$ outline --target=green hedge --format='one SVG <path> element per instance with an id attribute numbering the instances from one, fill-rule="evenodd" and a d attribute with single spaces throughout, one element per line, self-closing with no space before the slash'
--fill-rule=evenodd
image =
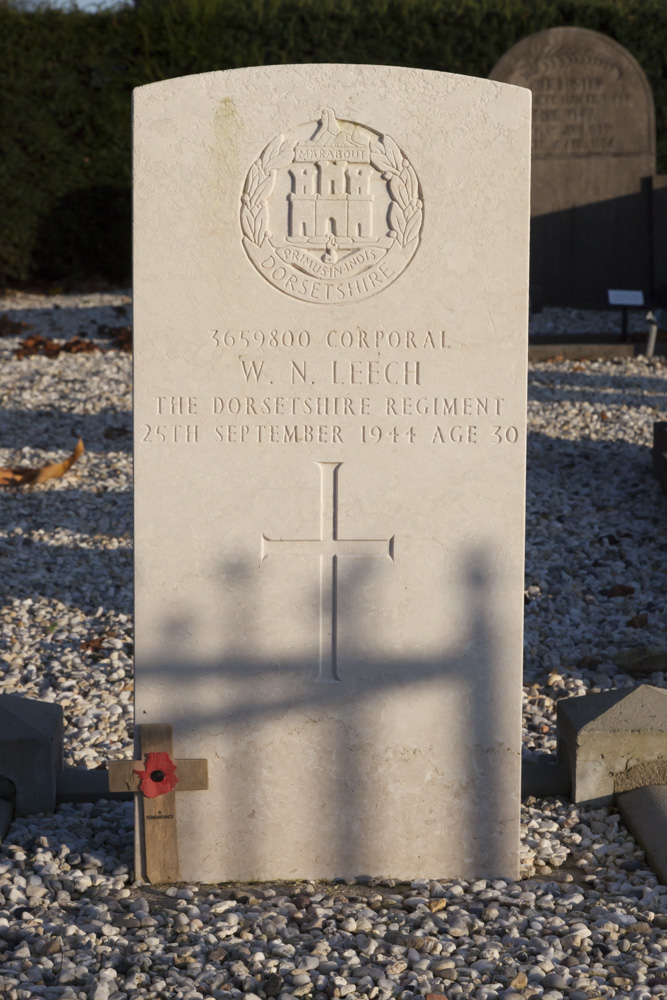
<path id="1" fill-rule="evenodd" d="M 64 282 L 103 278 L 113 282 L 125 281 L 130 273 L 130 93 L 135 86 L 175 76 L 248 65 L 296 62 L 352 62 L 402 65 L 486 76 L 501 54 L 527 34 L 558 25 L 580 25 L 608 34 L 631 51 L 648 75 L 656 101 L 659 169 L 667 172 L 667 2 L 663 0 L 455 0 L 143 0 L 142 5 L 92 13 L 44 8 L 29 12 L 12 0 L 0 0 L 0 283 L 37 280 Z"/>

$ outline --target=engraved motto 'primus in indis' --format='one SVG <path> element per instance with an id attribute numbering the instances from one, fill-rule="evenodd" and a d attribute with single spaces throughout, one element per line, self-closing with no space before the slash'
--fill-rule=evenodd
<path id="1" fill-rule="evenodd" d="M 299 299 L 315 303 L 337 304 L 370 297 L 392 283 L 408 265 L 419 245 L 423 216 L 423 203 L 417 173 L 394 140 L 356 123 L 336 119 L 333 109 L 324 108 L 319 123 L 305 123 L 273 139 L 249 169 L 242 196 L 241 221 L 244 248 L 259 273 L 279 290 Z"/>

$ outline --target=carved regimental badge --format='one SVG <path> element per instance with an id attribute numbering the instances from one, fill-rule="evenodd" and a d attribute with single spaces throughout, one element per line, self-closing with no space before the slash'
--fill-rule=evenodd
<path id="1" fill-rule="evenodd" d="M 386 288 L 404 270 L 419 246 L 423 212 L 420 188 L 415 171 L 394 140 L 357 123 L 337 120 L 332 109 L 324 108 L 320 122 L 303 124 L 272 140 L 249 169 L 242 196 L 241 221 L 244 248 L 259 273 L 281 291 L 308 302 L 334 304 L 366 298 Z"/>

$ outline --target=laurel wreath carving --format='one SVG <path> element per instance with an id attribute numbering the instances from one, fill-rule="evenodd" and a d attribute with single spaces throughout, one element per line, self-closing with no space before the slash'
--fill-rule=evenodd
<path id="1" fill-rule="evenodd" d="M 371 163 L 387 182 L 391 201 L 388 216 L 391 236 L 395 236 L 400 246 L 405 247 L 417 239 L 421 228 L 423 204 L 419 196 L 419 185 L 414 169 L 404 157 L 395 141 L 385 134 L 382 140 L 371 146 Z M 294 148 L 277 136 L 266 148 L 261 155 L 250 167 L 242 195 L 241 224 L 244 236 L 258 247 L 268 236 L 268 214 L 266 202 L 274 187 L 276 170 L 290 164 Z"/>
<path id="2" fill-rule="evenodd" d="M 387 180 L 390 195 L 392 200 L 389 210 L 389 224 L 400 245 L 405 247 L 417 239 L 421 228 L 423 203 L 419 197 L 419 185 L 414 169 L 404 157 L 395 141 L 385 134 L 383 141 L 371 146 L 371 164 L 382 173 L 383 178 Z"/>
<path id="3" fill-rule="evenodd" d="M 247 239 L 259 247 L 267 236 L 268 215 L 266 201 L 272 192 L 275 182 L 275 170 L 288 165 L 291 161 L 293 151 L 288 142 L 276 137 L 265 149 L 261 155 L 252 165 L 247 176 L 242 197 L 241 222 L 243 232 Z"/>

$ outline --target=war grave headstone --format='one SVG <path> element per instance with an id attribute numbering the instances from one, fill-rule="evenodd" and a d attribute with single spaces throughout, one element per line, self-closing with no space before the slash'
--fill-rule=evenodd
<path id="1" fill-rule="evenodd" d="M 200 881 L 287 879 L 367 875 L 464 877 L 517 874 L 519 835 L 530 97 L 526 90 L 478 79 L 404 68 L 303 64 L 218 72 L 147 85 L 134 92 L 135 219 L 136 722 L 171 727 L 174 758 L 208 762 L 208 779 L 181 791 L 164 768 L 158 781 L 175 798 L 177 847 L 181 878 Z M 138 871 L 147 871 L 140 827 Z"/>
<path id="2" fill-rule="evenodd" d="M 609 288 L 642 290 L 645 302 L 661 301 L 667 292 L 667 276 L 660 252 L 660 220 L 664 211 L 662 178 L 655 178 L 655 119 L 653 97 L 646 75 L 634 57 L 621 45 L 603 34 L 579 27 L 559 27 L 542 31 L 521 40 L 502 56 L 489 77 L 531 89 L 533 96 L 531 225 L 531 292 L 536 304 L 605 308 Z"/>

